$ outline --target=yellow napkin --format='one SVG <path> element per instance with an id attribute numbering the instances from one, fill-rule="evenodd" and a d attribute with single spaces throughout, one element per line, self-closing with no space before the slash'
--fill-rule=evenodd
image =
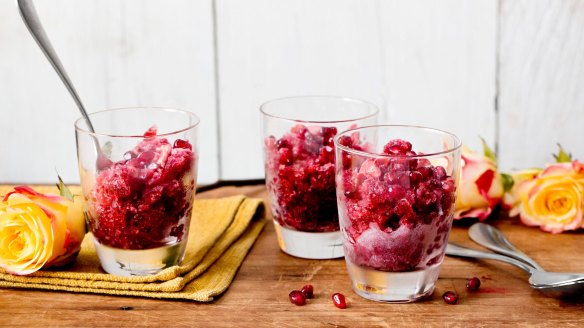
<path id="1" fill-rule="evenodd" d="M 224 292 L 230 285 L 239 267 L 263 228 L 265 221 L 263 217 L 264 208 L 261 200 L 248 198 L 240 195 L 218 199 L 208 199 L 194 200 L 193 213 L 185 258 L 180 266 L 173 266 L 154 275 L 142 276 L 121 277 L 108 274 L 102 270 L 93 244 L 92 235 L 88 233 L 83 242 L 81 251 L 73 264 L 60 270 L 47 270 L 39 271 L 27 276 L 17 276 L 6 273 L 0 269 L 0 287 L 13 288 L 24 288 L 117 295 L 140 296 L 144 297 L 193 300 L 204 302 L 212 301 L 214 297 Z M 0 187 L 0 196 L 11 190 L 7 187 Z M 55 191 L 34 187 L 40 192 Z"/>

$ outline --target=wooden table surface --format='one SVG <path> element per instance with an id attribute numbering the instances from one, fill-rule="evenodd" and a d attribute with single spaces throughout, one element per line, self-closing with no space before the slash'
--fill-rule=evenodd
<path id="1" fill-rule="evenodd" d="M 138 298 L 10 289 L 0 289 L 0 326 L 13 327 L 60 327 L 64 326 L 79 327 L 124 326 L 147 327 L 261 327 L 265 326 L 286 327 L 363 327 L 425 326 L 501 326 L 584 327 L 584 301 L 568 302 L 546 297 L 528 287 L 525 272 L 506 264 L 492 261 L 474 261 L 446 258 L 433 296 L 427 300 L 408 304 L 386 304 L 363 299 L 352 292 L 343 260 L 309 260 L 294 258 L 278 250 L 274 228 L 270 222 L 266 227 L 243 264 L 230 288 L 216 301 L 206 304 L 183 301 L 169 301 Z M 491 222 L 503 230 L 513 243 L 549 270 L 584 272 L 584 233 L 554 235 L 523 226 L 509 219 L 499 219 Z M 217 197 L 239 193 L 254 197 L 266 197 L 265 187 L 260 186 L 224 187 L 198 194 L 200 198 Z M 288 301 L 288 293 L 310 282 L 315 287 L 315 297 L 304 306 L 295 306 Z M 466 235 L 467 225 L 456 224 L 451 235 L 451 241 L 472 246 Z M 342 310 L 333 306 L 329 295 L 338 291 L 346 295 L 349 308 Z M 471 293 L 465 290 L 466 277 L 479 276 L 482 282 L 480 291 Z M 458 305 L 449 305 L 442 301 L 441 296 L 447 290 L 457 291 L 461 297 Z"/>

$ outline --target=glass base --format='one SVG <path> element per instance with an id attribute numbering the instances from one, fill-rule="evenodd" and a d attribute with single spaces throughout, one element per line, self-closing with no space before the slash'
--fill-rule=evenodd
<path id="1" fill-rule="evenodd" d="M 329 232 L 304 232 L 282 227 L 278 222 L 274 220 L 274 225 L 277 236 L 280 249 L 286 253 L 293 256 L 308 259 L 330 259 L 339 258 L 344 256 L 341 231 Z"/>
<path id="2" fill-rule="evenodd" d="M 178 264 L 182 261 L 187 242 L 185 239 L 178 243 L 157 248 L 138 250 L 133 250 L 113 248 L 99 243 L 95 238 L 93 238 L 94 244 L 103 270 L 111 274 L 121 276 L 139 276 L 155 274 L 164 269 Z"/>
<path id="3" fill-rule="evenodd" d="M 386 272 L 359 266 L 346 259 L 347 269 L 352 282 L 353 290 L 359 295 L 367 299 L 381 302 L 402 303 L 407 303 L 416 301 L 432 294 L 440 271 L 440 264 L 435 265 L 422 270 L 406 272 Z"/>

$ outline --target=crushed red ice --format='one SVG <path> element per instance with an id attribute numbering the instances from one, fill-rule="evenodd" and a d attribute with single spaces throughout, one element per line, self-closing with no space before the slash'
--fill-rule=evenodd
<path id="1" fill-rule="evenodd" d="M 146 249 L 160 246 L 172 239 L 180 242 L 185 232 L 185 217 L 191 210 L 195 180 L 193 168 L 195 157 L 191 144 L 187 141 L 178 139 L 172 146 L 166 138 L 156 137 L 156 128 L 152 127 L 144 134 L 144 138 L 136 147 L 125 154 L 124 159 L 102 168 L 98 173 L 94 187 L 91 193 L 89 219 L 95 238 L 101 243 L 115 248 L 132 249 Z"/>
<path id="2" fill-rule="evenodd" d="M 338 231 L 339 227 L 335 187 L 335 156 L 333 139 L 338 130 L 334 127 L 305 126 L 298 124 L 279 139 L 272 136 L 265 140 L 266 154 L 266 172 L 267 184 L 274 216 L 280 225 L 302 231 L 319 232 Z"/>
<path id="3" fill-rule="evenodd" d="M 352 263 L 384 271 L 407 271 L 418 270 L 441 262 L 445 245 L 450 229 L 455 198 L 455 182 L 441 165 L 432 165 L 427 159 L 417 158 L 410 142 L 397 139 L 388 142 L 383 149 L 385 154 L 390 156 L 364 159 L 360 157 L 361 162 L 352 163 L 349 153 L 341 155 L 347 159 L 337 177 L 340 190 L 339 199 L 342 205 L 340 210 L 346 213 L 342 227 L 349 241 L 345 245 L 345 254 Z M 354 148 L 355 142 L 346 140 L 346 147 Z"/>

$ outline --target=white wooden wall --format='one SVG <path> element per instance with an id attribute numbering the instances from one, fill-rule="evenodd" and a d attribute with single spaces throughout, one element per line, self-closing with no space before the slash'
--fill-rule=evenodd
<path id="1" fill-rule="evenodd" d="M 426 125 L 454 131 L 471 147 L 479 148 L 479 135 L 498 147 L 502 168 L 537 166 L 549 161 L 558 141 L 584 161 L 584 77 L 584 0 L 176 0 L 36 0 L 37 9 L 49 35 L 89 111 L 116 107 L 139 106 L 167 106 L 192 110 L 202 118 L 200 134 L 200 183 L 207 183 L 220 179 L 262 178 L 263 174 L 258 106 L 271 98 L 299 95 L 342 95 L 375 102 L 382 110 L 383 122 Z M 46 183 L 55 181 L 55 168 L 68 182 L 78 182 L 73 123 L 79 115 L 72 100 L 22 23 L 12 0 L 0 0 L 0 182 Z"/>

